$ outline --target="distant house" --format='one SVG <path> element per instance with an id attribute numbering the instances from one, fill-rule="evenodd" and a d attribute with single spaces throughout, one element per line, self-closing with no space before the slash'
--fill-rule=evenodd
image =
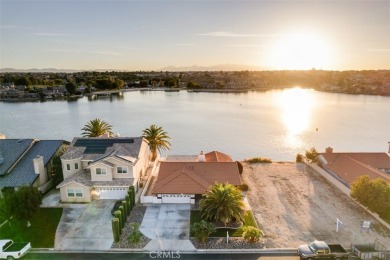
<path id="1" fill-rule="evenodd" d="M 34 186 L 44 192 L 51 188 L 53 184 L 51 172 L 54 156 L 60 154 L 69 142 L 61 140 L 47 140 L 25 139 L 0 139 L 0 194 L 2 189 L 7 188 L 16 189 L 22 186 Z"/>
<path id="2" fill-rule="evenodd" d="M 381 178 L 390 183 L 390 157 L 385 153 L 366 153 L 362 152 L 358 153 L 334 153 L 332 148 L 327 148 L 325 153 L 319 153 L 319 163 L 322 167 L 325 170 L 343 183 L 348 187 L 359 177 L 366 175 L 371 179 Z"/>
<path id="3" fill-rule="evenodd" d="M 215 151 L 205 154 L 201 154 L 193 156 L 177 155 L 179 156 L 168 156 L 165 161 L 160 162 L 156 178 L 148 188 L 149 192 L 140 200 L 144 203 L 153 203 L 157 204 L 164 203 L 183 203 L 194 204 L 198 203 L 202 196 L 210 187 L 216 183 L 229 183 L 239 187 L 242 183 L 237 163 L 232 160 L 230 156 L 220 152 Z"/>
<path id="4" fill-rule="evenodd" d="M 133 185 L 138 189 L 142 175 L 144 175 L 149 164 L 150 151 L 147 141 L 141 137 L 118 137 L 116 138 L 74 138 L 69 148 L 61 157 L 64 179 L 65 180 L 56 187 L 60 189 L 62 202 L 89 202 L 94 199 L 123 199 L 127 193 L 130 186 Z"/>

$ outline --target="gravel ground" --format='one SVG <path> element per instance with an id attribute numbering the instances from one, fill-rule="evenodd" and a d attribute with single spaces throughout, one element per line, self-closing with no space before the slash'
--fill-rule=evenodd
<path id="1" fill-rule="evenodd" d="M 266 239 L 255 243 L 250 243 L 246 242 L 241 238 L 240 238 L 233 237 L 229 238 L 229 243 L 226 243 L 226 238 L 209 238 L 207 244 L 202 244 L 198 242 L 195 238 L 190 238 L 190 240 L 195 247 L 199 249 L 259 249 L 266 248 L 269 243 L 268 244 Z"/>
<path id="2" fill-rule="evenodd" d="M 249 186 L 247 197 L 253 213 L 260 227 L 264 231 L 266 236 L 272 243 L 269 247 L 295 247 L 313 240 L 323 240 L 329 243 L 341 244 L 345 247 L 350 247 L 351 243 L 358 244 L 373 243 L 377 239 L 390 249 L 390 232 L 351 199 L 329 183 L 326 179 L 317 173 L 305 168 L 303 164 L 287 163 L 253 164 L 243 163 L 244 167 L 243 179 Z M 369 232 L 361 232 L 360 227 L 362 220 L 373 220 L 373 229 Z M 343 223 L 343 227 L 337 234 L 336 230 L 336 221 L 338 217 Z"/>
<path id="3" fill-rule="evenodd" d="M 141 249 L 147 245 L 147 244 L 152 240 L 142 235 L 140 244 L 133 244 L 129 242 L 127 238 L 130 233 L 131 229 L 130 224 L 133 223 L 138 223 L 140 226 L 142 221 L 146 210 L 146 207 L 142 206 L 137 206 L 135 207 L 134 207 L 130 214 L 130 215 L 127 219 L 127 221 L 121 235 L 120 240 L 118 243 L 114 242 L 112 246 L 112 248 L 134 248 Z"/>

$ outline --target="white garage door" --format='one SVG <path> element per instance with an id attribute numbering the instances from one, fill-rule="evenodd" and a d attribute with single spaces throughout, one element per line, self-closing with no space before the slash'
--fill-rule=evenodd
<path id="1" fill-rule="evenodd" d="M 126 194 L 128 190 L 125 188 L 100 188 L 100 199 L 124 199 Z"/>
<path id="2" fill-rule="evenodd" d="M 162 198 L 162 203 L 188 203 L 188 205 L 191 201 L 191 199 L 188 195 L 188 197 L 184 197 L 172 195 L 173 196 L 167 195 L 163 195 Z"/>

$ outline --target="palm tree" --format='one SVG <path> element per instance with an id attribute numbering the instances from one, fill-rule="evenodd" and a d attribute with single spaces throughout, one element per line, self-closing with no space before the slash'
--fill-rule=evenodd
<path id="1" fill-rule="evenodd" d="M 107 133 L 110 136 L 114 135 L 113 134 L 112 130 L 112 126 L 103 120 L 97 118 L 88 122 L 81 130 L 85 131 L 82 134 L 83 137 L 98 137 Z"/>
<path id="2" fill-rule="evenodd" d="M 155 125 L 151 125 L 150 128 L 146 128 L 143 132 L 143 138 L 145 138 L 149 143 L 149 147 L 152 153 L 152 157 L 151 160 L 153 161 L 156 159 L 157 155 L 157 151 L 161 152 L 163 150 L 169 150 L 171 145 L 169 141 L 167 140 L 171 138 L 167 135 L 167 133 L 162 128 Z"/>
<path id="3" fill-rule="evenodd" d="M 202 220 L 199 222 L 197 222 L 191 226 L 191 232 L 195 233 L 194 234 L 194 236 L 199 242 L 204 243 L 206 242 L 210 234 L 212 234 L 215 230 L 215 225 L 212 223 Z"/>
<path id="4" fill-rule="evenodd" d="M 225 227 L 227 223 L 235 220 L 237 221 L 242 220 L 245 213 L 245 205 L 244 205 L 241 192 L 234 186 L 230 184 L 226 183 L 227 184 L 216 183 L 215 185 L 211 186 L 211 188 L 203 197 L 200 202 L 200 207 L 202 216 L 205 220 L 224 223 Z"/>

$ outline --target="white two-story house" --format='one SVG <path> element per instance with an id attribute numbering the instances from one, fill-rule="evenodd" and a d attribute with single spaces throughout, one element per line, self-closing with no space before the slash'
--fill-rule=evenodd
<path id="1" fill-rule="evenodd" d="M 145 174 L 149 163 L 150 151 L 147 141 L 141 137 L 122 137 L 118 138 L 74 138 L 68 149 L 61 157 L 64 180 L 56 187 L 60 189 L 62 202 L 89 202 L 94 199 L 123 199 L 127 193 L 130 186 L 133 185 L 137 190 L 142 176 Z"/>

